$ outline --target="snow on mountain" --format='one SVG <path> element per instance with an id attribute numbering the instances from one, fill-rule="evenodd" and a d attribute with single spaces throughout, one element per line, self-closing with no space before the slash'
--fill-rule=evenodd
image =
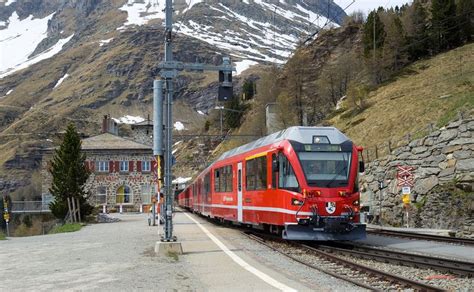
<path id="1" fill-rule="evenodd" d="M 186 0 L 185 4 L 175 5 L 174 28 L 175 32 L 198 39 L 230 52 L 232 56 L 242 59 L 264 62 L 284 63 L 302 36 L 306 35 L 323 26 L 336 26 L 338 25 L 321 14 L 321 3 L 307 0 L 284 1 L 284 0 L 270 2 L 263 0 L 243 1 L 232 4 L 197 0 Z M 118 30 L 123 30 L 130 26 L 147 24 L 151 19 L 165 19 L 164 10 L 165 1 L 159 0 L 129 0 L 120 10 L 128 12 L 127 21 Z"/>
<path id="2" fill-rule="evenodd" d="M 121 124 L 134 124 L 139 123 L 144 121 L 145 119 L 139 116 L 133 116 L 127 115 L 117 119 L 116 118 L 112 118 L 116 123 Z"/>
<path id="3" fill-rule="evenodd" d="M 100 40 L 99 42 L 99 46 L 101 47 L 111 42 L 112 40 L 113 42 L 113 38 L 109 38 L 111 39 Z"/>
<path id="4" fill-rule="evenodd" d="M 8 6 L 13 3 L 17 1 L 18 0 L 8 0 L 5 2 L 5 6 Z"/>
<path id="5" fill-rule="evenodd" d="M 47 37 L 48 23 L 52 18 L 54 13 L 42 18 L 34 19 L 31 15 L 21 21 L 16 12 L 13 12 L 7 22 L 8 26 L 4 29 L 0 30 L 0 78 L 2 78 L 27 67 L 40 61 L 51 57 L 58 53 L 67 42 L 72 38 L 74 34 L 66 38 L 59 40 L 55 45 L 34 56 L 30 56 L 45 37 Z"/>
<path id="6" fill-rule="evenodd" d="M 65 79 L 69 77 L 69 74 L 66 73 L 65 75 L 58 80 L 54 87 L 55 88 L 56 88 L 61 85 L 61 84 Z"/>
<path id="7" fill-rule="evenodd" d="M 178 121 L 174 123 L 174 128 L 175 130 L 180 131 L 185 130 L 184 124 L 182 122 Z"/>
<path id="8" fill-rule="evenodd" d="M 236 67 L 236 71 L 237 71 L 235 75 L 239 75 L 244 71 L 248 69 L 250 67 L 259 63 L 251 60 L 242 60 L 244 61 L 236 62 L 235 63 Z"/>

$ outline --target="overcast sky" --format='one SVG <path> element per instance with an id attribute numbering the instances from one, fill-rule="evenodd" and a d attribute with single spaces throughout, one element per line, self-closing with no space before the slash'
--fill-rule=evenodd
<path id="1" fill-rule="evenodd" d="M 356 0 L 346 11 L 347 15 L 355 11 L 362 10 L 366 15 L 372 10 L 382 6 L 386 8 L 395 7 L 396 5 L 400 6 L 406 3 L 413 1 L 411 0 L 374 0 Z M 346 7 L 353 1 L 351 0 L 334 0 L 334 2 L 344 9 Z"/>

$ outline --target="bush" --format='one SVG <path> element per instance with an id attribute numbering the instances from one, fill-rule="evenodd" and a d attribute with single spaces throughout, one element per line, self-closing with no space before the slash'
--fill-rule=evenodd
<path id="1" fill-rule="evenodd" d="M 0 231 L 0 240 L 6 240 L 6 237 L 4 233 Z"/>

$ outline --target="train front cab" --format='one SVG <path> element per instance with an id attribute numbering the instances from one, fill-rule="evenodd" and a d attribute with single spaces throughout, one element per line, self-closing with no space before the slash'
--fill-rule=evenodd
<path id="1" fill-rule="evenodd" d="M 363 162 L 359 162 L 358 156 L 362 148 L 355 147 L 352 142 L 348 141 L 338 145 L 329 144 L 326 137 L 320 137 L 311 144 L 303 144 L 292 141 L 287 142 L 292 145 L 284 148 L 284 152 L 277 155 L 272 155 L 272 170 L 279 179 L 294 180 L 283 182 L 283 185 L 294 186 L 296 192 L 292 192 L 291 207 L 299 206 L 294 220 L 284 223 L 283 238 L 290 240 L 308 240 L 315 241 L 338 240 L 351 240 L 364 239 L 366 235 L 365 224 L 360 224 L 358 173 L 364 170 Z M 282 165 L 286 160 L 292 164 L 288 166 Z"/>

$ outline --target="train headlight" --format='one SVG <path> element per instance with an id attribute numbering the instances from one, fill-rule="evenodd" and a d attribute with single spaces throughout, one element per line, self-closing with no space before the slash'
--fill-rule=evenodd
<path id="1" fill-rule="evenodd" d="M 359 206 L 360 203 L 359 200 L 355 200 L 354 202 L 353 200 L 353 205 L 355 206 Z"/>
<path id="2" fill-rule="evenodd" d="M 342 191 L 337 192 L 339 193 L 339 196 L 344 197 L 348 194 L 346 193 L 348 192 Z"/>
<path id="3" fill-rule="evenodd" d="M 297 206 L 301 206 L 303 203 L 304 202 L 295 198 L 294 197 L 291 201 L 291 204 Z"/>

